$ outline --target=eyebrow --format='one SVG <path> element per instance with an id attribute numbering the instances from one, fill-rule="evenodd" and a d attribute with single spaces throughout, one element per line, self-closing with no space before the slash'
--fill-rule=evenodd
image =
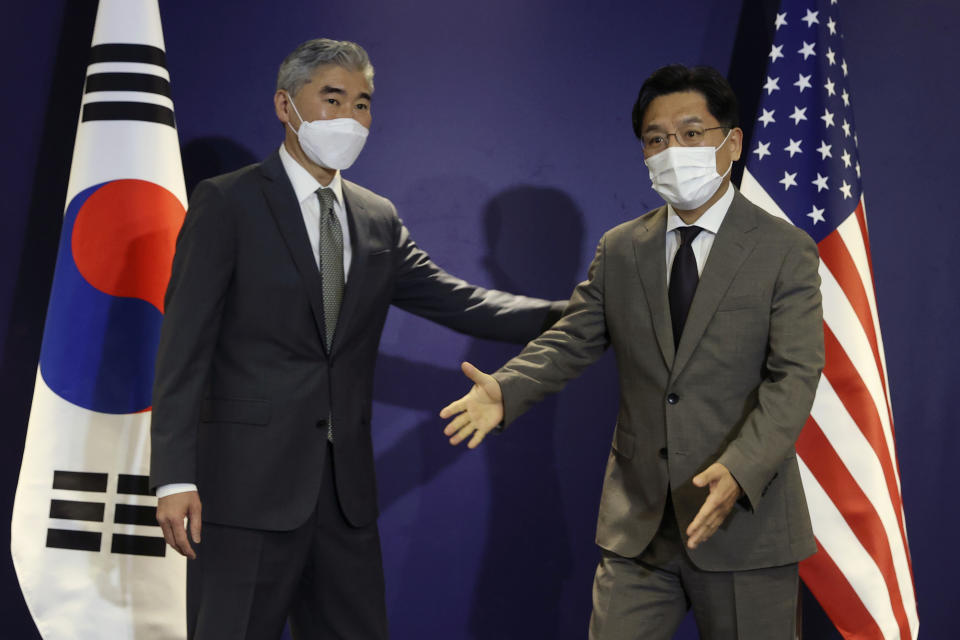
<path id="1" fill-rule="evenodd" d="M 333 94 L 346 96 L 346 91 L 342 88 L 330 85 L 325 85 L 320 90 L 321 94 Z M 370 93 L 366 92 L 361 92 L 358 97 L 367 101 L 372 101 L 372 97 Z"/>
<path id="2" fill-rule="evenodd" d="M 704 121 L 700 116 L 694 115 L 685 118 L 681 120 L 681 124 L 701 123 Z M 644 132 L 652 131 L 657 130 L 666 131 L 665 127 L 657 123 L 650 123 L 644 130 Z"/>

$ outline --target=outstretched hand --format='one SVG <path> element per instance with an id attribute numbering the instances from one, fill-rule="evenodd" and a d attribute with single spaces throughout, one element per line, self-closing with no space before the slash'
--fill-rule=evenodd
<path id="1" fill-rule="evenodd" d="M 714 463 L 691 480 L 696 487 L 709 487 L 709 493 L 703 505 L 687 529 L 688 540 L 687 545 L 690 549 L 694 549 L 714 534 L 724 521 L 742 492 L 740 485 L 727 468 L 722 463 Z"/>
<path id="2" fill-rule="evenodd" d="M 470 437 L 467 447 L 471 449 L 476 448 L 488 434 L 503 420 L 504 412 L 501 389 L 495 378 L 481 371 L 468 362 L 463 362 L 460 369 L 475 384 L 466 395 L 443 408 L 439 414 L 442 419 L 453 418 L 444 429 L 444 434 L 450 437 L 450 445 L 457 445 Z"/>

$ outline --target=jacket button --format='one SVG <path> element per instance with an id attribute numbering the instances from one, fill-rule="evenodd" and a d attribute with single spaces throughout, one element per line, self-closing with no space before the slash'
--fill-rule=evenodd
<path id="1" fill-rule="evenodd" d="M 658 453 L 659 457 L 665 460 L 668 458 L 668 451 L 666 447 L 664 447 L 659 449 Z"/>
<path id="2" fill-rule="evenodd" d="M 667 400 L 668 404 L 674 405 L 678 403 L 680 399 L 678 395 L 674 393 L 670 393 L 667 397 Z"/>

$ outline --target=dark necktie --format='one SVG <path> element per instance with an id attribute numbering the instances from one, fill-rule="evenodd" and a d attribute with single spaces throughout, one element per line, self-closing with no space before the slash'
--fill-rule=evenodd
<path id="1" fill-rule="evenodd" d="M 322 188 L 316 191 L 320 205 L 319 232 L 319 248 L 324 312 L 325 340 L 328 354 L 330 351 L 342 300 L 344 287 L 343 236 L 342 229 L 333 207 L 335 196 L 330 188 Z M 333 443 L 333 435 L 332 414 L 327 421 L 328 428 L 327 439 Z"/>
<path id="2" fill-rule="evenodd" d="M 677 228 L 681 237 L 681 241 L 673 261 L 669 289 L 669 302 L 675 347 L 679 345 L 680 340 L 691 303 L 697 287 L 699 279 L 697 264 L 691 245 L 694 239 L 703 228 L 695 226 Z"/>

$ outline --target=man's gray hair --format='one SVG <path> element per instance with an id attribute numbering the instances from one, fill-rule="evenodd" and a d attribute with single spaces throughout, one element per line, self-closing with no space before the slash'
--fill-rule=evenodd
<path id="1" fill-rule="evenodd" d="M 286 91 L 293 97 L 312 77 L 317 68 L 326 65 L 336 65 L 352 71 L 363 72 L 372 93 L 374 69 L 365 50 L 358 44 L 348 41 L 340 41 L 324 38 L 320 38 L 304 42 L 286 57 L 279 69 L 277 81 L 277 89 Z"/>

